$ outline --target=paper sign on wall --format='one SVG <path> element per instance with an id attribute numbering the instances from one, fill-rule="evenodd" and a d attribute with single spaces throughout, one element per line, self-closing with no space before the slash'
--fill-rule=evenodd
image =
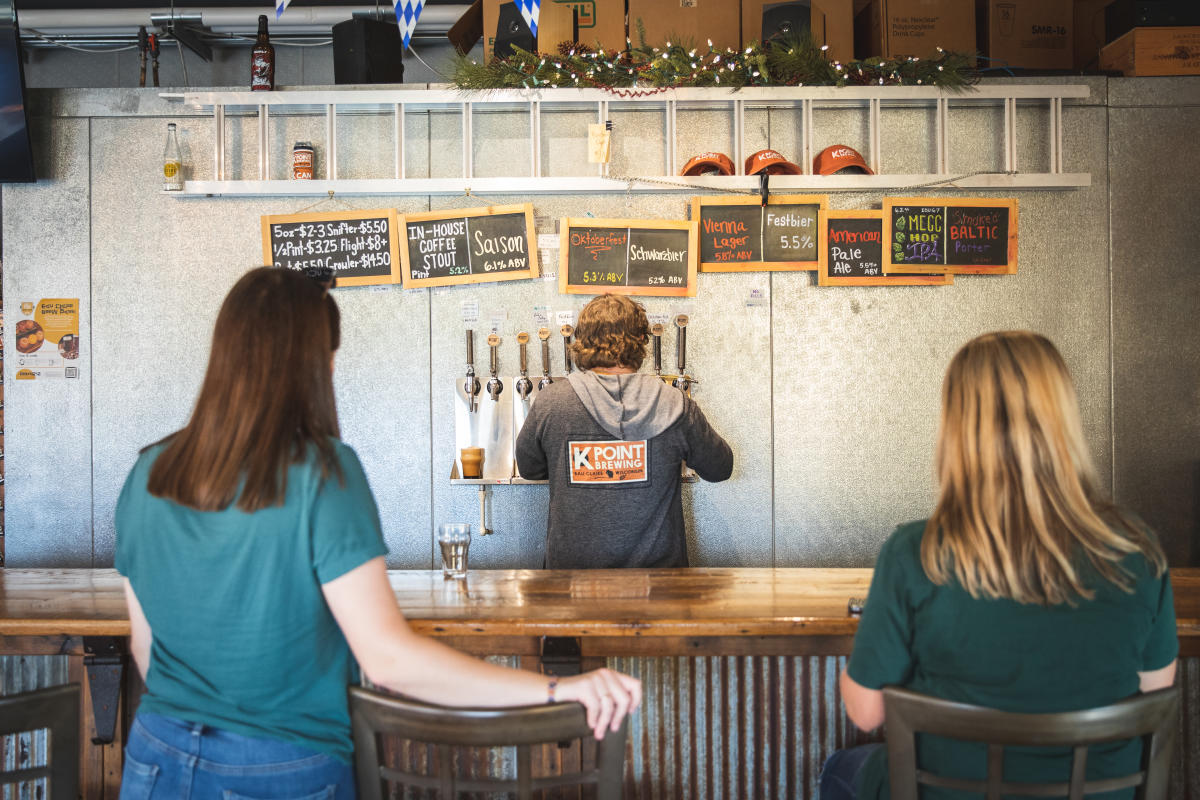
<path id="1" fill-rule="evenodd" d="M 20 305 L 21 315 L 15 326 L 17 371 L 15 376 L 17 380 L 26 380 L 79 377 L 78 361 L 80 349 L 79 326 L 79 299 L 50 298 L 36 301 L 23 301 Z"/>

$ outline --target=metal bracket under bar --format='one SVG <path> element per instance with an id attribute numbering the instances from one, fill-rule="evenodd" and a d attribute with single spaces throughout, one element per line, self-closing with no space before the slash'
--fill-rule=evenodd
<path id="1" fill-rule="evenodd" d="M 1004 138 L 1005 172 L 1017 172 L 1016 103 L 1016 98 L 1009 97 L 1004 99 Z"/>
<path id="2" fill-rule="evenodd" d="M 1050 98 L 1050 160 L 1049 171 L 1055 174 L 1061 174 L 1063 169 L 1062 148 L 1063 129 L 1062 122 L 1062 98 Z"/>
<path id="3" fill-rule="evenodd" d="M 935 118 L 936 158 L 935 171 L 940 174 L 949 174 L 949 133 L 948 100 L 944 98 L 939 98 L 936 103 Z"/>
<path id="4" fill-rule="evenodd" d="M 813 105 L 812 100 L 806 99 L 801 101 L 802 135 L 801 162 L 802 173 L 806 175 L 812 174 L 812 167 L 814 155 L 814 134 Z"/>
<path id="5" fill-rule="evenodd" d="M 541 177 L 541 117 L 540 102 L 534 100 L 530 105 L 530 136 L 531 150 L 530 154 L 531 162 L 530 176 L 536 178 Z"/>
<path id="6" fill-rule="evenodd" d="M 744 140 L 744 104 L 742 100 L 736 100 L 733 102 L 734 128 L 733 154 L 734 170 L 735 174 L 742 174 L 743 164 L 743 149 L 742 144 Z"/>
<path id="7" fill-rule="evenodd" d="M 676 130 L 677 117 L 676 100 L 666 100 L 665 105 L 666 125 L 665 137 L 666 141 L 665 158 L 665 174 L 673 176 L 677 173 L 677 135 Z"/>

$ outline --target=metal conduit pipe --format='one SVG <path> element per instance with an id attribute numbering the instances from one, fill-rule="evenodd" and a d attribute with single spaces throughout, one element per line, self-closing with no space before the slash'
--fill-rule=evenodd
<path id="1" fill-rule="evenodd" d="M 34 30 L 45 35 L 116 35 L 127 34 L 141 26 L 153 27 L 166 24 L 172 19 L 170 7 L 154 8 L 127 8 L 52 10 L 21 10 L 18 17 L 21 28 Z M 278 20 L 268 12 L 272 35 L 329 33 L 332 26 L 356 15 L 375 15 L 376 5 L 333 7 L 289 7 Z M 174 19 L 208 28 L 216 33 L 256 34 L 258 16 L 271 10 L 260 7 L 176 9 Z M 422 35 L 443 34 L 469 9 L 469 4 L 424 6 L 415 31 Z M 390 8 L 382 6 L 385 18 L 394 19 Z"/>

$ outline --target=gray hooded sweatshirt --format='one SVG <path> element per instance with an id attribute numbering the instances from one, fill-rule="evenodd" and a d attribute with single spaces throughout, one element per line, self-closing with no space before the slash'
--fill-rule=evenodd
<path id="1" fill-rule="evenodd" d="M 731 475 L 733 460 L 731 447 L 713 430 L 695 402 L 654 375 L 642 374 L 607 375 L 583 370 L 549 386 L 538 394 L 516 442 L 516 459 L 522 477 L 549 480 L 550 496 L 545 565 L 550 568 L 676 567 L 688 566 L 681 497 L 681 465 L 684 461 L 706 481 L 723 481 Z"/>

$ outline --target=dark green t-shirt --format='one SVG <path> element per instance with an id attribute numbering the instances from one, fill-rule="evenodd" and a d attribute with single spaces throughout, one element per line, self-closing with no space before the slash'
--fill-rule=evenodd
<path id="1" fill-rule="evenodd" d="M 323 481 L 314 457 L 289 467 L 284 504 L 247 514 L 235 508 L 203 513 L 148 494 L 148 471 L 163 447 L 150 448 L 139 457 L 124 486 L 116 510 L 116 570 L 129 579 L 153 633 L 142 709 L 247 735 L 289 741 L 351 762 L 352 752 L 346 689 L 358 679 L 357 664 L 322 595 L 321 585 L 386 552 L 375 502 L 359 460 L 350 447 L 334 442 L 344 476 L 344 485 L 333 475 Z"/>
<path id="2" fill-rule="evenodd" d="M 1131 594 L 1096 576 L 1086 582 L 1096 593 L 1094 600 L 1059 606 L 1022 605 L 1011 600 L 973 599 L 955 580 L 942 587 L 930 582 L 920 563 L 920 546 L 925 526 L 923 521 L 900 526 L 882 547 L 848 667 L 850 677 L 868 689 L 899 685 L 927 695 L 1014 712 L 1055 712 L 1103 706 L 1138 693 L 1138 672 L 1161 669 L 1177 657 L 1176 620 L 1168 572 L 1156 578 L 1141 554 L 1127 557 L 1123 563 L 1137 581 Z M 980 780 L 986 776 L 986 752 L 983 746 L 919 734 L 917 744 L 919 765 L 937 774 Z M 1044 781 L 1066 780 L 1070 753 L 1060 748 L 1008 748 L 1005 754 L 1005 780 Z M 1137 770 L 1141 746 L 1135 741 L 1090 749 L 1087 765 L 1089 779 Z M 858 798 L 889 798 L 886 752 L 880 750 L 864 765 Z M 922 798 L 972 798 L 976 795 L 925 787 Z"/>

